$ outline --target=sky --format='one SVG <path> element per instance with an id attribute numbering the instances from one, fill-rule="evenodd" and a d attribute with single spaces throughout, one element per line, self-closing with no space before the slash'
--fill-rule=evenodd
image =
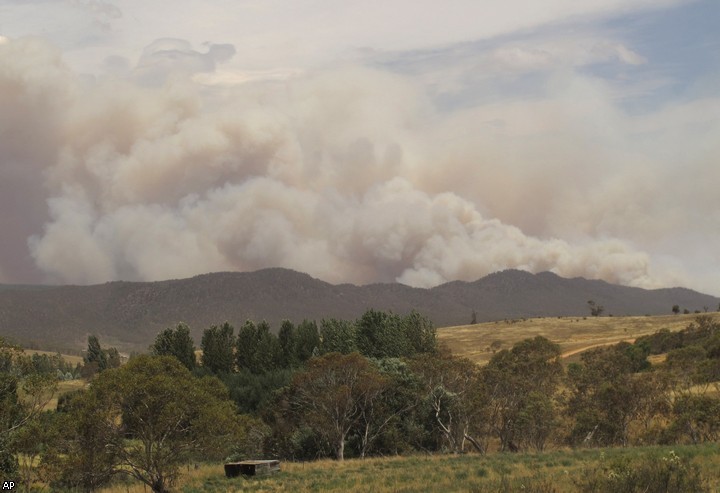
<path id="1" fill-rule="evenodd" d="M 101 283 L 113 280 L 162 280 L 218 271 L 250 271 L 268 267 L 288 267 L 334 283 L 398 282 L 425 288 L 453 280 L 471 281 L 493 272 L 510 268 L 583 277 L 645 288 L 683 286 L 720 296 L 720 29 L 720 3 L 715 0 L 446 0 L 368 0 L 359 3 L 324 0 L 223 0 L 156 2 L 133 0 L 0 0 L 0 283 Z"/>

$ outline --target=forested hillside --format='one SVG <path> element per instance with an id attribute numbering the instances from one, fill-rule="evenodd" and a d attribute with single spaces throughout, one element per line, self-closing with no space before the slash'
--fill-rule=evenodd
<path id="1" fill-rule="evenodd" d="M 413 310 L 421 311 L 439 327 L 513 318 L 589 314 L 587 301 L 591 300 L 604 308 L 604 315 L 669 314 L 674 304 L 690 312 L 717 309 L 720 299 L 682 288 L 650 290 L 613 285 L 600 281 L 579 278 L 565 279 L 548 272 L 536 274 L 513 270 L 493 274 L 474 282 L 452 282 L 429 289 L 412 288 L 400 284 L 332 285 L 300 273 L 284 269 L 266 269 L 250 273 L 214 273 L 186 279 L 147 283 L 115 282 L 91 286 L 3 286 L 0 290 L 0 334 L 28 345 L 40 345 L 39 349 L 62 349 L 79 351 L 89 334 L 96 334 L 125 351 L 145 349 L 158 331 L 181 322 L 188 323 L 194 338 L 199 338 L 203 330 L 221 319 L 240 327 L 246 320 L 267 321 L 277 330 L 282 320 L 319 320 L 326 318 L 356 319 L 370 307 L 405 314 Z"/>

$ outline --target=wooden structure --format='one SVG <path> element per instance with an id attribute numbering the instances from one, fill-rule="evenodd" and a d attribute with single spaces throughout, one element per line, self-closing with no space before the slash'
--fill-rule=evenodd
<path id="1" fill-rule="evenodd" d="M 247 476 L 259 476 L 273 474 L 280 471 L 280 461 L 276 460 L 246 460 L 246 461 L 227 463 L 224 466 L 226 477 L 237 477 L 241 474 Z"/>

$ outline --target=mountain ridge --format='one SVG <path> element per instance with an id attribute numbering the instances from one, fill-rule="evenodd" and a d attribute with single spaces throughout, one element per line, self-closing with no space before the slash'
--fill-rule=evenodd
<path id="1" fill-rule="evenodd" d="M 88 333 L 95 333 L 106 343 L 128 350 L 145 349 L 159 331 L 180 321 L 187 322 L 197 342 L 204 329 L 227 320 L 237 327 L 247 319 L 269 321 L 275 330 L 285 317 L 297 323 L 304 319 L 341 318 L 354 319 L 370 308 L 406 313 L 414 309 L 430 317 L 437 326 L 469 324 L 474 310 L 478 322 L 515 318 L 588 315 L 587 301 L 592 300 L 605 307 L 605 314 L 623 315 L 668 314 L 675 303 L 692 311 L 718 307 L 720 298 L 679 287 L 648 290 L 578 277 L 567 279 L 550 272 L 532 273 L 513 269 L 493 273 L 474 281 L 451 281 L 432 288 L 415 288 L 398 283 L 376 283 L 359 286 L 347 283 L 334 285 L 298 271 L 280 268 L 270 268 L 251 272 L 222 272 L 202 274 L 190 278 L 147 282 L 117 281 L 85 286 L 74 285 L 46 286 L 0 285 L 0 335 L 27 344 L 78 349 L 84 347 Z"/>

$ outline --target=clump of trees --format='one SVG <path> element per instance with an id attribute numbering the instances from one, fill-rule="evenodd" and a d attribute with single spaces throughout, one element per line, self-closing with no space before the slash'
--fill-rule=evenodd
<path id="1" fill-rule="evenodd" d="M 305 367 L 312 358 L 332 353 L 347 355 L 356 352 L 367 358 L 413 357 L 418 354 L 434 353 L 437 349 L 437 339 L 435 327 L 428 318 L 414 311 L 404 316 L 388 312 L 368 310 L 357 320 L 322 319 L 319 324 L 314 321 L 304 320 L 297 325 L 285 319 L 276 334 L 267 322 L 246 321 L 235 336 L 233 326 L 226 322 L 219 327 L 213 326 L 203 331 L 201 364 L 197 374 L 213 374 L 219 376 L 229 389 L 232 397 L 243 412 L 258 412 L 263 405 L 267 404 L 272 392 L 289 385 L 295 373 Z"/>
<path id="2" fill-rule="evenodd" d="M 28 365 L 28 361 L 19 346 L 13 345 L 0 336 L 0 473 L 12 479 L 17 477 L 19 466 L 17 455 L 21 450 L 21 440 L 27 436 L 21 433 L 40 417 L 44 408 L 53 397 L 57 384 L 57 376 L 51 372 L 40 371 L 33 365 Z"/>
<path id="3" fill-rule="evenodd" d="M 236 344 L 234 329 L 228 322 L 218 326 L 213 325 L 203 333 L 201 344 L 202 355 L 201 358 L 202 367 L 214 374 L 225 374 L 233 371 L 235 358 L 234 353 L 234 348 Z"/>
<path id="4" fill-rule="evenodd" d="M 348 355 L 337 353 L 329 353 L 309 361 L 306 369 L 295 375 L 291 384 L 290 407 L 302 424 L 318 431 L 322 438 L 328 442 L 338 460 L 343 460 L 346 440 L 353 429 L 365 424 L 366 440 L 373 407 L 382 394 L 385 387 L 385 382 L 380 373 L 368 360 L 356 352 Z"/>
<path id="5" fill-rule="evenodd" d="M 563 372 L 559 359 L 561 354 L 559 346 L 538 335 L 533 339 L 527 339 L 515 345 L 509 350 L 503 350 L 495 354 L 483 370 L 483 374 L 489 394 L 488 399 L 491 404 L 492 411 L 491 416 L 492 430 L 500 441 L 501 450 L 514 451 L 531 448 L 538 450 L 543 450 L 557 423 L 557 407 L 554 401 Z"/>
<path id="6" fill-rule="evenodd" d="M 83 358 L 83 365 L 81 369 L 81 374 L 83 378 L 91 378 L 98 373 L 110 368 L 118 368 L 121 364 L 121 358 L 117 349 L 113 347 L 106 349 L 102 348 L 99 339 L 95 334 L 88 337 L 88 344 L 87 349 Z"/>
<path id="7" fill-rule="evenodd" d="M 284 457 L 360 456 L 410 450 L 487 451 L 491 442 L 504 451 L 543 450 L 553 444 L 579 446 L 625 446 L 653 443 L 695 443 L 718 439 L 720 430 L 720 398 L 705 391 L 708 386 L 720 386 L 718 327 L 710 318 L 700 317 L 681 333 L 660 332 L 635 342 L 593 349 L 582 354 L 579 362 L 562 368 L 559 347 L 543 337 L 525 340 L 508 349 L 497 351 L 484 368 L 443 352 L 419 353 L 399 358 L 386 354 L 354 354 L 352 367 L 365 358 L 370 366 L 363 366 L 367 379 L 362 397 L 351 398 L 352 393 L 333 394 L 325 384 L 322 392 L 308 383 L 317 384 L 317 374 L 334 375 L 330 359 L 312 358 L 312 372 L 297 375 L 266 407 L 274 410 L 262 415 L 277 433 L 267 441 L 274 453 Z M 347 410 L 336 400 L 334 408 L 325 402 L 308 400 L 308 394 L 323 394 L 323 399 L 342 398 L 342 404 L 354 403 L 343 427 L 326 420 L 318 426 L 318 410 L 307 404 Z M 668 355 L 666 362 L 652 366 L 647 359 L 656 346 Z M 331 425 L 342 434 L 331 437 L 314 429 L 330 429 Z M 402 377 L 398 374 L 396 361 L 403 365 Z M 324 373 L 313 365 L 327 365 Z M 402 405 L 392 398 L 402 394 Z"/>
<path id="8" fill-rule="evenodd" d="M 241 433 L 235 407 L 229 399 L 227 390 L 219 380 L 210 377 L 196 378 L 176 357 L 143 355 L 131 360 L 123 367 L 100 373 L 88 390 L 77 394 L 63 405 L 57 417 L 59 433 L 52 453 L 43 454 L 42 463 L 54 486 L 94 490 L 116 475 L 128 475 L 144 483 L 155 492 L 166 492 L 177 478 L 181 465 L 198 456 L 219 458 L 227 454 Z"/>
<path id="9" fill-rule="evenodd" d="M 172 356 L 182 363 L 187 369 L 192 371 L 196 366 L 196 361 L 195 346 L 188 326 L 184 323 L 180 323 L 174 328 L 167 328 L 158 334 L 154 342 L 150 347 L 150 353 L 157 356 Z"/>
<path id="10" fill-rule="evenodd" d="M 357 320 L 322 319 L 319 325 L 314 321 L 304 320 L 296 326 L 289 320 L 283 321 L 277 335 L 266 321 L 256 322 L 248 320 L 240 327 L 236 336 L 234 327 L 227 322 L 219 326 L 214 325 L 204 331 L 201 340 L 200 366 L 203 372 L 220 375 L 243 372 L 259 375 L 302 366 L 312 357 L 334 352 L 349 354 L 356 351 L 369 358 L 400 357 L 410 357 L 416 354 L 434 352 L 438 346 L 435 327 L 429 319 L 415 311 L 403 316 L 389 312 L 368 310 Z M 188 325 L 181 323 L 173 328 L 168 328 L 159 333 L 150 348 L 151 354 L 173 356 L 192 372 L 197 366 L 196 349 Z M 103 369 L 108 365 L 105 361 L 107 351 L 100 349 L 97 339 L 91 336 L 86 363 L 95 362 Z"/>
<path id="11" fill-rule="evenodd" d="M 604 311 L 605 310 L 604 306 L 598 304 L 593 300 L 589 300 L 587 303 L 590 310 L 591 316 L 597 317 L 601 315 Z"/>

